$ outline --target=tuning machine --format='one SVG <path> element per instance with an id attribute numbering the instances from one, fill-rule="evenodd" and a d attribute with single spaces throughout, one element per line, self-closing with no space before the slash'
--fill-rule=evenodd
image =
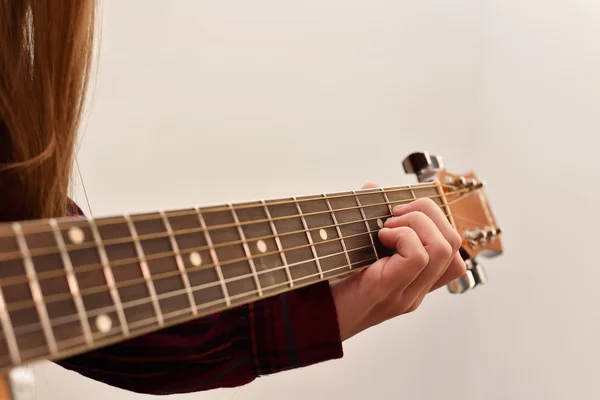
<path id="1" fill-rule="evenodd" d="M 403 168 L 406 173 L 415 175 L 420 183 L 426 183 L 437 182 L 436 188 L 439 192 L 441 199 L 438 203 L 446 213 L 457 231 L 461 233 L 463 241 L 460 253 L 468 266 L 465 274 L 447 285 L 448 290 L 452 293 L 463 293 L 487 282 L 485 269 L 476 260 L 479 256 L 488 257 L 494 257 L 503 253 L 501 235 L 502 231 L 498 226 L 490 208 L 488 200 L 484 190 L 485 182 L 479 179 L 473 171 L 461 174 L 457 174 L 446 170 L 442 157 L 424 152 L 414 152 L 403 159 Z"/>
<path id="2" fill-rule="evenodd" d="M 446 184 L 452 186 L 456 189 L 461 190 L 474 190 L 479 189 L 486 185 L 484 181 L 480 181 L 474 178 L 469 178 L 462 176 L 455 178 L 450 177 L 452 176 L 447 176 Z"/>
<path id="3" fill-rule="evenodd" d="M 466 260 L 467 268 L 466 273 L 462 276 L 449 283 L 447 287 L 450 293 L 457 294 L 461 294 L 473 289 L 477 286 L 482 285 L 487 283 L 487 275 L 483 266 L 474 259 Z"/>
<path id="4" fill-rule="evenodd" d="M 403 167 L 406 173 L 411 174 L 415 174 L 419 182 L 423 182 L 431 180 L 435 178 L 440 170 L 445 168 L 442 157 L 430 154 L 426 152 L 417 152 L 409 155 L 403 160 Z"/>
<path id="5" fill-rule="evenodd" d="M 467 230 L 464 234 L 471 248 L 475 248 L 479 245 L 484 246 L 488 243 L 494 243 L 494 242 L 502 232 L 502 229 L 499 227 L 486 227 L 488 228 L 481 229 Z"/>

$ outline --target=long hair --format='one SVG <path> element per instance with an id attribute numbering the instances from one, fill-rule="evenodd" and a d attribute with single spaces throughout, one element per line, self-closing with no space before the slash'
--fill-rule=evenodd
<path id="1" fill-rule="evenodd" d="M 9 221 L 63 216 L 66 212 L 76 138 L 84 112 L 93 59 L 97 5 L 95 0 L 0 0 L 0 221 Z"/>

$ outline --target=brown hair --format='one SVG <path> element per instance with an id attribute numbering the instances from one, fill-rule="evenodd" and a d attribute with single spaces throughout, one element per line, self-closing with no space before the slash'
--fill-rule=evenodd
<path id="1" fill-rule="evenodd" d="M 96 16 L 96 0 L 0 0 L 0 221 L 5 221 L 63 216 L 66 212 L 75 144 L 86 102 L 86 96 L 93 58 Z"/>

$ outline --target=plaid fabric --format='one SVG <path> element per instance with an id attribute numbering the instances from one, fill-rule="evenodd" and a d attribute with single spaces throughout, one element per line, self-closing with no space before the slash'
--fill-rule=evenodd
<path id="1" fill-rule="evenodd" d="M 133 392 L 160 395 L 195 392 L 217 388 L 238 386 L 249 383 L 260 376 L 310 365 L 343 357 L 343 351 L 340 339 L 335 307 L 329 284 L 323 281 L 317 284 L 205 317 L 56 362 L 63 367 L 95 380 Z M 72 204 L 69 211 L 70 215 L 83 215 L 80 208 Z"/>

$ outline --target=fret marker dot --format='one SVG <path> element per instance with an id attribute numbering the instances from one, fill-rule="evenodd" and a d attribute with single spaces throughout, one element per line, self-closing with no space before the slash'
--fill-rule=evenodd
<path id="1" fill-rule="evenodd" d="M 95 323 L 96 321 L 96 326 L 99 331 L 103 333 L 105 333 L 109 332 L 112 327 L 112 323 L 111 318 L 104 314 L 97 316 Z"/>
<path id="2" fill-rule="evenodd" d="M 264 253 L 267 251 L 267 247 L 266 243 L 262 240 L 259 240 L 257 243 L 257 250 L 258 248 L 259 252 Z"/>
<path id="3" fill-rule="evenodd" d="M 328 236 L 328 235 L 325 229 L 321 229 L 319 232 L 320 236 L 322 240 L 326 240 Z"/>
<path id="4" fill-rule="evenodd" d="M 202 259 L 201 255 L 197 252 L 194 252 L 190 253 L 190 261 L 192 265 L 197 267 L 201 265 L 202 263 Z"/>
<path id="5" fill-rule="evenodd" d="M 72 243 L 77 244 L 82 244 L 85 238 L 84 232 L 78 227 L 71 227 L 68 232 L 68 236 Z"/>
<path id="6" fill-rule="evenodd" d="M 377 224 L 379 228 L 383 228 L 384 224 L 383 220 L 380 218 L 378 219 L 377 220 Z"/>

